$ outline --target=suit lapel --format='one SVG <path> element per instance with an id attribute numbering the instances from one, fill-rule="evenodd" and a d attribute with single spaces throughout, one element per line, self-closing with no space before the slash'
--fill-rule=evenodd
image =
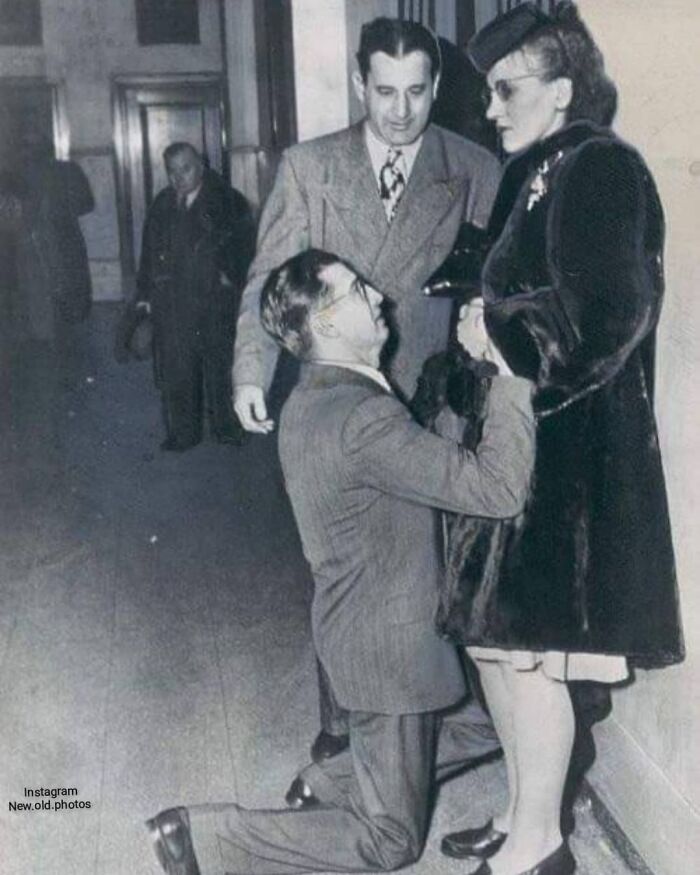
<path id="1" fill-rule="evenodd" d="M 353 258 L 353 265 L 366 275 L 371 275 L 374 263 L 390 230 L 377 188 L 369 155 L 364 140 L 363 127 L 360 123 L 349 129 L 344 149 L 338 150 L 334 155 L 322 193 L 327 209 L 336 219 L 353 241 L 352 249 L 356 254 Z"/>
<path id="2" fill-rule="evenodd" d="M 442 137 L 438 129 L 431 124 L 426 131 L 404 194 L 400 201 L 393 221 L 390 226 L 375 268 L 376 274 L 395 275 L 415 252 L 420 249 L 453 204 L 454 199 L 462 188 L 451 179 Z"/>

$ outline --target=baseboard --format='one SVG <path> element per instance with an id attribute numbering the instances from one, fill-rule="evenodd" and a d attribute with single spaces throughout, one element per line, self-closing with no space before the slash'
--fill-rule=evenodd
<path id="1" fill-rule="evenodd" d="M 602 827 L 611 845 L 634 875 L 656 875 L 649 867 L 620 825 L 610 812 L 608 808 L 589 782 L 585 780 L 581 790 L 580 797 L 589 807 L 598 824 Z"/>
<path id="2" fill-rule="evenodd" d="M 587 789 L 594 813 L 629 866 L 640 875 L 688 875 L 697 871 L 700 858 L 700 816 L 672 785 L 664 774 L 628 732 L 612 717 L 595 728 L 597 752 L 596 762 L 589 775 Z"/>

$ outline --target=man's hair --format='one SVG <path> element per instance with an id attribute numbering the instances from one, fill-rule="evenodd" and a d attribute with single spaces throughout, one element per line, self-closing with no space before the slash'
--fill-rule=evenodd
<path id="1" fill-rule="evenodd" d="M 170 143 L 164 150 L 162 156 L 164 162 L 167 168 L 171 160 L 183 152 L 190 152 L 200 161 L 202 161 L 202 157 L 197 149 L 190 143 L 183 141 Z"/>
<path id="2" fill-rule="evenodd" d="M 360 42 L 356 57 L 362 79 L 366 82 L 369 71 L 371 55 L 377 52 L 383 52 L 394 58 L 401 57 L 415 51 L 424 51 L 430 59 L 432 78 L 434 82 L 441 69 L 441 53 L 436 37 L 424 26 L 416 22 L 384 17 L 379 17 L 368 23 L 364 24 L 361 30 Z"/>
<path id="3" fill-rule="evenodd" d="M 330 297 L 333 289 L 319 277 L 323 270 L 330 265 L 344 262 L 333 254 L 317 249 L 309 249 L 290 258 L 270 273 L 262 289 L 260 304 L 260 316 L 263 327 L 279 344 L 297 358 L 304 359 L 309 357 L 312 345 L 309 317 L 312 311 L 322 306 Z"/>

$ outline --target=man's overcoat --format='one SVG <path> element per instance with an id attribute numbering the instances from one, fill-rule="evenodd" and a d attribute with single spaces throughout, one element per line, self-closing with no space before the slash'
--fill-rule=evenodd
<path id="1" fill-rule="evenodd" d="M 421 286 L 448 255 L 462 221 L 486 226 L 501 172 L 496 159 L 484 149 L 437 126 L 429 124 L 393 221 L 389 224 L 380 198 L 361 124 L 291 147 L 284 155 L 260 221 L 257 251 L 242 299 L 234 361 L 234 383 L 268 387 L 277 358 L 277 348 L 261 327 L 259 319 L 259 294 L 268 273 L 290 257 L 312 246 L 337 254 L 394 303 L 397 347 L 388 364 L 388 373 L 408 398 L 412 394 L 424 359 L 444 349 L 448 335 L 452 302 L 424 296 Z"/>

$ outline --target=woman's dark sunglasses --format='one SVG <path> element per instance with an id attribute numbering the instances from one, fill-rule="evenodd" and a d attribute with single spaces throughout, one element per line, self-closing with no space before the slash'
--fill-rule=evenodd
<path id="1" fill-rule="evenodd" d="M 512 97 L 515 91 L 510 83 L 532 78 L 540 78 L 547 71 L 542 70 L 519 76 L 500 79 L 495 82 L 493 87 L 486 85 L 482 92 L 482 100 L 485 107 L 489 106 L 494 93 L 502 103 L 507 103 Z"/>

